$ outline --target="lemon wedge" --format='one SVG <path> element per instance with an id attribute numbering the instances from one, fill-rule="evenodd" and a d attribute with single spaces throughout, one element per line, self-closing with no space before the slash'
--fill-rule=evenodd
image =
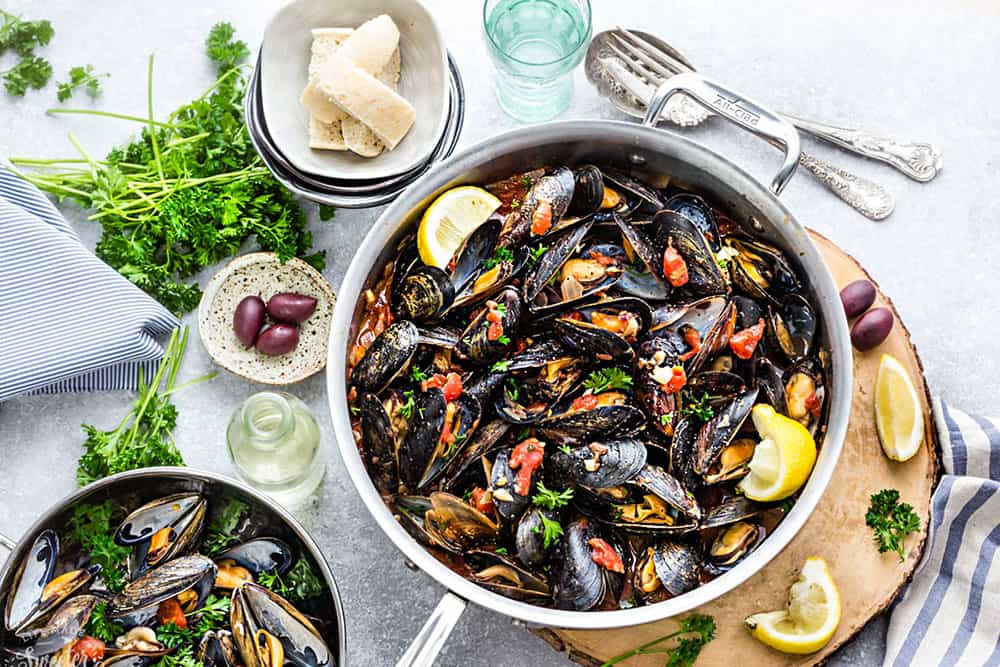
<path id="1" fill-rule="evenodd" d="M 463 186 L 448 190 L 436 198 L 425 211 L 418 228 L 417 241 L 419 254 L 423 263 L 444 269 L 464 240 L 495 211 L 500 207 L 502 202 L 484 189 L 472 186 Z"/>
<path id="2" fill-rule="evenodd" d="M 821 557 L 811 557 L 806 559 L 798 578 L 790 587 L 788 607 L 783 610 L 754 614 L 745 619 L 746 626 L 750 629 L 752 636 L 766 645 L 785 653 L 804 654 L 816 652 L 825 646 L 833 636 L 840 621 L 841 609 L 839 592 L 831 576 L 826 562 Z"/>
<path id="3" fill-rule="evenodd" d="M 882 448 L 887 457 L 896 461 L 907 461 L 918 452 L 922 444 L 924 427 L 922 407 L 915 388 L 907 372 L 900 362 L 889 354 L 883 354 L 877 374 L 874 401 L 876 424 Z"/>
<path id="4" fill-rule="evenodd" d="M 761 439 L 749 464 L 749 473 L 737 487 L 746 497 L 756 501 L 767 502 L 781 500 L 794 494 L 807 480 L 816 461 L 817 453 L 815 442 L 808 430 L 800 423 L 776 412 L 771 405 L 759 404 L 753 408 L 752 417 L 754 425 Z"/>

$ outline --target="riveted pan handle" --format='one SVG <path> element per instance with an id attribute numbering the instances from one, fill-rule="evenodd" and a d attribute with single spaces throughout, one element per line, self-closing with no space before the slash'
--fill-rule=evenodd
<path id="1" fill-rule="evenodd" d="M 466 608 L 468 601 L 448 591 L 442 598 L 420 631 L 396 665 L 396 667 L 431 667 L 435 659 Z"/>
<path id="2" fill-rule="evenodd" d="M 655 126 L 664 105 L 674 94 L 683 93 L 711 111 L 783 148 L 785 156 L 782 166 L 772 181 L 771 189 L 776 195 L 781 193 L 797 167 L 800 153 L 800 141 L 798 132 L 791 123 L 752 100 L 714 81 L 694 72 L 684 72 L 669 78 L 659 86 L 649 102 L 643 125 Z"/>

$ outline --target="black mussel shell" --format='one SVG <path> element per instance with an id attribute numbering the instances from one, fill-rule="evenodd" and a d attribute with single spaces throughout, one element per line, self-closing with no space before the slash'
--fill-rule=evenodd
<path id="1" fill-rule="evenodd" d="M 772 307 L 769 314 L 769 321 L 770 325 L 767 330 L 775 347 L 781 350 L 787 359 L 794 360 L 807 356 L 810 352 L 817 327 L 817 318 L 814 310 L 807 300 L 800 295 L 794 294 L 786 297 L 780 306 Z"/>
<path id="2" fill-rule="evenodd" d="M 575 186 L 568 212 L 575 215 L 588 215 L 600 209 L 604 196 L 604 181 L 602 173 L 598 167 L 589 164 L 580 166 L 574 170 Z"/>
<path id="3" fill-rule="evenodd" d="M 514 539 L 517 551 L 517 558 L 527 567 L 533 567 L 541 565 L 547 558 L 552 544 L 547 549 L 544 539 L 544 531 L 543 517 L 550 521 L 560 522 L 560 515 L 554 510 L 549 510 L 538 507 L 532 507 L 523 514 L 518 521 Z"/>
<path id="4" fill-rule="evenodd" d="M 642 411 L 632 405 L 623 404 L 619 405 L 601 405 L 589 410 L 569 410 L 553 414 L 537 422 L 537 427 L 546 437 L 559 443 L 573 445 L 582 444 L 596 438 L 606 439 L 633 435 L 643 429 L 646 419 Z"/>
<path id="5" fill-rule="evenodd" d="M 647 464 L 640 471 L 630 482 L 647 492 L 652 493 L 666 502 L 680 513 L 696 521 L 702 517 L 702 511 L 696 499 L 682 484 L 679 480 L 660 467 Z"/>
<path id="6" fill-rule="evenodd" d="M 689 219 L 704 236 L 713 252 L 718 252 L 721 247 L 721 240 L 716 217 L 710 205 L 703 199 L 697 195 L 686 193 L 680 193 L 670 198 L 665 205 L 666 209 L 677 213 Z"/>
<path id="7" fill-rule="evenodd" d="M 766 243 L 739 238 L 732 238 L 727 242 L 738 253 L 729 264 L 734 284 L 746 294 L 754 298 L 779 303 L 788 295 L 801 293 L 802 285 L 784 254 L 778 249 Z"/>
<path id="8" fill-rule="evenodd" d="M 694 462 L 694 471 L 703 476 L 707 474 L 723 449 L 731 443 L 749 416 L 758 396 L 758 388 L 755 387 L 739 396 L 718 412 L 708 421 L 701 428 L 696 439 Z"/>
<path id="9" fill-rule="evenodd" d="M 655 215 L 653 222 L 654 243 L 660 254 L 661 262 L 659 269 L 662 275 L 662 253 L 670 244 L 686 262 L 688 274 L 688 282 L 679 288 L 686 294 L 696 297 L 724 294 L 728 292 L 728 284 L 705 237 L 689 219 L 672 211 L 663 210 Z"/>
<path id="10" fill-rule="evenodd" d="M 546 234 L 537 235 L 532 229 L 535 214 L 541 204 L 547 204 L 551 210 L 551 223 L 547 232 L 557 230 L 559 221 L 566 212 L 574 194 L 575 182 L 573 172 L 565 167 L 559 167 L 554 172 L 535 181 L 525 196 L 524 200 L 518 208 L 511 212 L 505 220 L 500 236 L 500 245 L 507 247 L 516 247 L 529 239 L 533 240 Z"/>
<path id="11" fill-rule="evenodd" d="M 417 394 L 409 430 L 406 436 L 400 444 L 398 452 L 398 469 L 400 480 L 411 489 L 416 488 L 422 478 L 439 442 L 443 428 L 447 404 L 443 392 L 436 388 L 432 388 L 427 391 Z"/>
<path id="12" fill-rule="evenodd" d="M 553 600 L 557 608 L 584 611 L 595 608 L 603 601 L 610 591 L 620 586 L 624 575 L 609 571 L 597 564 L 593 559 L 593 549 L 588 542 L 599 537 L 586 519 L 578 519 L 567 526 L 559 543 L 559 549 L 553 560 Z"/>
<path id="13" fill-rule="evenodd" d="M 466 562 L 473 571 L 472 580 L 490 590 L 514 599 L 537 602 L 548 599 L 550 595 L 550 588 L 544 577 L 521 566 L 510 557 L 489 549 L 472 549 L 464 554 Z"/>
<path id="14" fill-rule="evenodd" d="M 502 219 L 498 214 L 493 214 L 473 231 L 465 240 L 456 252 L 449 276 L 456 294 L 461 294 L 472 280 L 480 273 L 484 261 L 488 260 L 493 256 L 500 233 Z"/>
<path id="15" fill-rule="evenodd" d="M 465 307 L 482 301 L 494 295 L 512 282 L 527 265 L 530 251 L 526 246 L 521 246 L 510 251 L 512 257 L 499 260 L 489 268 L 484 268 L 476 274 L 474 280 L 468 282 L 464 290 L 455 297 L 453 308 Z"/>
<path id="16" fill-rule="evenodd" d="M 455 296 L 454 286 L 445 272 L 435 266 L 422 266 L 414 270 L 401 281 L 393 306 L 393 312 L 397 319 L 422 323 L 436 320 L 451 306 Z"/>
<path id="17" fill-rule="evenodd" d="M 613 487 L 635 479 L 646 464 L 647 454 L 646 448 L 641 441 L 629 438 L 625 439 L 596 442 L 573 448 L 567 452 L 561 449 L 555 449 L 549 456 L 549 469 L 547 476 L 560 482 L 565 486 L 580 485 L 593 489 Z"/>
<path id="18" fill-rule="evenodd" d="M 693 589 L 699 585 L 702 560 L 701 549 L 687 541 L 675 540 L 664 540 L 650 548 L 652 551 L 651 555 L 656 576 L 661 586 L 672 596 L 679 596 Z"/>
<path id="19" fill-rule="evenodd" d="M 406 424 L 405 420 L 393 418 L 393 414 L 402 407 L 402 399 L 394 392 L 384 402 L 372 393 L 362 394 L 358 402 L 360 423 L 362 432 L 362 455 L 371 478 L 380 492 L 386 494 L 395 493 L 398 489 L 397 449 L 405 431 L 401 434 L 396 424 Z"/>
<path id="20" fill-rule="evenodd" d="M 767 506 L 750 500 L 743 496 L 734 496 L 712 508 L 705 513 L 701 524 L 703 528 L 712 528 L 726 525 L 751 518 L 765 510 Z"/>
<path id="21" fill-rule="evenodd" d="M 526 274 L 524 279 L 523 292 L 524 302 L 531 305 L 553 277 L 557 275 L 565 262 L 571 258 L 590 231 L 592 225 L 592 221 L 588 221 L 559 234 L 551 244 L 549 248 Z"/>
<path id="22" fill-rule="evenodd" d="M 522 314 L 522 303 L 516 288 L 506 287 L 497 295 L 495 301 L 503 306 L 504 312 L 501 318 L 504 333 L 498 338 L 490 341 L 489 332 L 490 327 L 487 320 L 488 308 L 484 308 L 472 321 L 460 337 L 456 349 L 463 356 L 477 363 L 483 364 L 495 361 L 511 346 Z"/>
<path id="23" fill-rule="evenodd" d="M 412 322 L 401 320 L 389 325 L 371 344 L 365 354 L 352 371 L 350 381 L 360 392 L 379 393 L 406 368 L 415 353 L 420 342 L 420 332 Z"/>
<path id="24" fill-rule="evenodd" d="M 510 460 L 512 449 L 499 451 L 493 461 L 490 473 L 490 488 L 494 505 L 500 516 L 507 520 L 513 520 L 526 510 L 530 504 L 532 491 L 529 487 L 524 494 L 518 492 L 517 477 L 517 472 L 510 467 Z"/>
<path id="25" fill-rule="evenodd" d="M 612 168 L 608 168 L 603 171 L 605 181 L 610 182 L 612 186 L 636 196 L 642 200 L 654 210 L 662 209 L 666 204 L 659 192 L 640 180 L 620 170 Z"/>
<path id="26" fill-rule="evenodd" d="M 443 430 L 439 433 L 437 443 L 418 483 L 418 488 L 425 488 L 439 477 L 444 471 L 450 462 L 468 446 L 472 435 L 478 426 L 482 413 L 482 409 L 478 399 L 464 392 L 451 402 L 452 412 L 450 430 L 451 440 L 447 442 L 442 442 Z M 445 417 L 442 421 L 442 430 L 450 414 L 446 406 Z"/>

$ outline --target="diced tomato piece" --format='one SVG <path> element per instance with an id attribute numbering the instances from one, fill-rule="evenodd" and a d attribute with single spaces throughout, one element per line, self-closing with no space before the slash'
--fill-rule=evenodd
<path id="1" fill-rule="evenodd" d="M 591 410 L 595 408 L 599 405 L 599 400 L 597 396 L 593 394 L 585 394 L 573 400 L 572 409 L 577 410 Z"/>
<path id="2" fill-rule="evenodd" d="M 442 388 L 445 400 L 449 402 L 455 400 L 462 394 L 463 390 L 462 378 L 457 372 L 449 372 Z"/>
<path id="3" fill-rule="evenodd" d="M 487 338 L 491 341 L 495 341 L 499 339 L 504 333 L 504 328 L 502 323 L 493 322 L 489 324 L 487 332 Z"/>
<path id="4" fill-rule="evenodd" d="M 588 543 L 592 550 L 592 560 L 600 566 L 608 570 L 619 573 L 624 573 L 624 565 L 620 556 L 614 548 L 604 540 L 600 538 L 591 538 Z"/>
<path id="5" fill-rule="evenodd" d="M 668 244 L 663 255 L 663 269 L 664 275 L 669 283 L 674 287 L 680 287 L 686 284 L 689 280 L 688 269 L 686 262 L 677 250 L 672 246 L 672 239 L 668 239 Z"/>
<path id="6" fill-rule="evenodd" d="M 540 236 L 546 234 L 549 230 L 552 224 L 552 207 L 550 202 L 544 200 L 539 201 L 532 215 L 531 233 L 536 236 Z"/>
<path id="7" fill-rule="evenodd" d="M 74 664 L 81 664 L 86 661 L 99 661 L 104 659 L 106 647 L 105 642 L 98 638 L 91 636 L 84 636 L 77 641 L 73 645 L 70 652 L 73 658 Z"/>
<path id="8" fill-rule="evenodd" d="M 518 472 L 515 484 L 515 491 L 518 495 L 525 496 L 530 492 L 532 476 L 541 465 L 544 458 L 544 443 L 535 438 L 527 438 L 514 448 L 509 459 L 509 467 Z"/>
<path id="9" fill-rule="evenodd" d="M 471 493 L 471 503 L 473 507 L 484 514 L 491 515 L 495 515 L 495 507 L 492 500 L 492 496 L 490 492 L 479 487 L 475 487 Z"/>
<path id="10" fill-rule="evenodd" d="M 428 379 L 421 382 L 421 389 L 426 392 L 429 389 L 442 387 L 445 383 L 446 379 L 443 374 L 435 374 Z"/>
<path id="11" fill-rule="evenodd" d="M 164 625 L 172 623 L 181 629 L 187 629 L 187 621 L 180 603 L 176 598 L 170 598 L 160 603 L 157 612 L 157 619 L 160 625 Z"/>
<path id="12" fill-rule="evenodd" d="M 616 260 L 608 256 L 597 251 L 591 250 L 589 254 L 591 258 L 596 261 L 602 266 L 611 266 L 617 264 Z"/>
<path id="13" fill-rule="evenodd" d="M 686 385 L 687 381 L 686 373 L 683 367 L 679 365 L 671 367 L 671 376 L 666 385 L 663 386 L 665 393 L 670 394 L 677 394 Z"/>
<path id="14" fill-rule="evenodd" d="M 763 336 L 765 328 L 765 321 L 762 317 L 756 324 L 732 335 L 729 342 L 730 348 L 736 356 L 742 359 L 747 360 L 752 357 L 756 347 Z"/>
<path id="15" fill-rule="evenodd" d="M 814 391 L 806 398 L 805 405 L 810 414 L 815 418 L 818 418 L 821 406 L 821 402 L 818 397 L 815 391 Z"/>

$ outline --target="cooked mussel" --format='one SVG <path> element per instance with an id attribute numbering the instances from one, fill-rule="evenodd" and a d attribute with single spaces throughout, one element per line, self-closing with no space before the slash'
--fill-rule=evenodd
<path id="1" fill-rule="evenodd" d="M 536 422 L 537 429 L 548 438 L 562 444 L 575 445 L 584 443 L 596 437 L 608 439 L 633 435 L 643 429 L 645 424 L 645 416 L 641 410 L 630 404 L 626 395 L 617 391 L 605 391 L 598 394 L 587 393 L 574 399 L 568 406 Z"/>
<path id="2" fill-rule="evenodd" d="M 457 347 L 459 354 L 475 362 L 483 364 L 496 360 L 510 347 L 522 313 L 522 301 L 515 287 L 506 287 L 492 300 L 488 300 L 461 335 Z"/>
<path id="3" fill-rule="evenodd" d="M 148 608 L 154 608 L 163 601 L 188 593 L 186 603 L 181 605 L 190 611 L 200 607 L 213 587 L 217 573 L 217 567 L 212 560 L 199 554 L 176 558 L 147 571 L 138 578 L 126 585 L 124 589 L 113 597 L 109 604 L 109 611 L 116 617 L 123 617 Z"/>
<path id="4" fill-rule="evenodd" d="M 484 587 L 488 589 L 514 599 L 530 601 L 536 601 L 548 599 L 550 591 L 547 581 L 540 575 L 521 566 L 508 556 L 492 550 L 482 549 L 473 549 L 465 553 L 465 559 L 472 569 L 472 579 Z"/>
<path id="5" fill-rule="evenodd" d="M 409 321 L 399 320 L 388 326 L 375 339 L 351 373 L 351 382 L 359 392 L 367 392 L 378 393 L 396 378 L 408 365 L 416 352 L 420 342 L 420 333 L 415 324 Z"/>
<path id="6" fill-rule="evenodd" d="M 556 511 L 537 507 L 532 507 L 521 515 L 517 523 L 514 539 L 518 559 L 527 567 L 537 566 L 544 562 L 548 556 L 552 543 L 551 539 L 546 540 L 546 524 L 550 525 L 554 522 L 559 523 L 559 516 Z"/>
<path id="7" fill-rule="evenodd" d="M 333 664 L 334 659 L 322 636 L 310 620 L 283 598 L 267 589 L 252 583 L 246 583 L 233 590 L 230 607 L 230 621 L 234 642 L 246 667 L 279 667 L 287 663 L 301 667 L 322 667 Z"/>
<path id="8" fill-rule="evenodd" d="M 204 525 L 207 503 L 199 494 L 182 493 L 156 499 L 140 507 L 127 516 L 114 536 L 117 544 L 131 547 L 129 570 L 133 580 L 151 568 L 166 562 L 188 551 L 196 542 Z"/>
<path id="9" fill-rule="evenodd" d="M 418 323 L 430 322 L 440 317 L 452 304 L 455 298 L 455 291 L 451 281 L 447 274 L 438 267 L 423 265 L 410 272 L 400 283 L 393 302 L 393 313 L 397 319 L 408 320 Z"/>
<path id="10" fill-rule="evenodd" d="M 630 360 L 634 354 L 632 346 L 649 326 L 652 319 L 652 313 L 648 305 L 640 299 L 624 297 L 605 299 L 561 314 L 554 322 L 555 330 L 565 345 L 581 354 L 602 360 Z"/>
<path id="11" fill-rule="evenodd" d="M 569 524 L 560 540 L 558 553 L 553 562 L 553 600 L 557 608 L 584 611 L 597 607 L 609 593 L 621 587 L 623 580 L 622 558 L 618 547 L 598 535 L 586 518 L 580 518 Z M 612 570 L 598 563 L 594 553 L 598 550 L 610 549 L 618 558 Z"/>
<path id="12" fill-rule="evenodd" d="M 605 197 L 605 185 L 602 171 L 597 167 L 589 164 L 580 166 L 573 171 L 575 185 L 573 195 L 569 206 L 568 213 L 581 216 L 591 214 L 600 209 Z"/>
<path id="13" fill-rule="evenodd" d="M 272 573 L 283 576 L 292 566 L 295 555 L 290 546 L 281 539 L 270 537 L 258 537 L 242 543 L 228 549 L 215 559 L 218 569 L 214 587 L 228 590 L 236 587 L 245 581 L 254 581 L 261 573 Z"/>
<path id="14" fill-rule="evenodd" d="M 709 557 L 715 566 L 726 567 L 731 566 L 743 558 L 756 546 L 763 534 L 763 529 L 757 524 L 745 521 L 739 521 L 728 526 L 719 532 L 709 549 Z"/>
<path id="15" fill-rule="evenodd" d="M 499 530 L 496 522 L 461 499 L 451 494 L 442 492 L 434 492 L 429 497 L 431 508 L 424 513 L 425 529 L 434 541 L 456 552 L 461 553 L 475 546 L 487 543 L 495 539 Z"/>
<path id="16" fill-rule="evenodd" d="M 689 193 L 680 193 L 667 200 L 664 207 L 681 215 L 690 220 L 706 239 L 713 252 L 718 252 L 721 247 L 720 236 L 716 217 L 711 207 L 702 197 Z"/>
<path id="17" fill-rule="evenodd" d="M 643 443 L 636 439 L 606 440 L 572 448 L 568 452 L 558 449 L 549 454 L 550 468 L 548 475 L 568 486 L 577 484 L 591 488 L 605 488 L 619 485 L 634 479 L 646 464 L 647 452 Z"/>
<path id="18" fill-rule="evenodd" d="M 237 649 L 231 632 L 226 630 L 208 631 L 201 639 L 196 655 L 196 660 L 206 667 L 237 667 L 240 663 Z"/>
<path id="19" fill-rule="evenodd" d="M 566 212 L 573 197 L 575 185 L 574 173 L 566 167 L 559 167 L 552 173 L 542 177 L 533 183 L 519 207 L 510 213 L 505 220 L 500 236 L 500 245 L 506 247 L 518 246 L 525 241 L 544 236 L 552 230 Z"/>
<path id="20" fill-rule="evenodd" d="M 362 436 L 362 453 L 367 469 L 380 492 L 388 494 L 396 493 L 399 484 L 398 463 L 398 449 L 409 428 L 408 422 L 400 413 L 405 403 L 397 392 L 391 392 L 385 400 L 380 400 L 376 395 L 368 393 L 362 394 L 358 402 L 358 406 Z"/>
<path id="21" fill-rule="evenodd" d="M 771 335 L 776 347 L 782 351 L 786 358 L 793 361 L 806 356 L 810 353 L 817 326 L 817 319 L 813 308 L 805 298 L 798 294 L 791 294 L 785 298 L 779 306 L 772 306 L 769 315 L 770 326 L 766 329 Z"/>
<path id="22" fill-rule="evenodd" d="M 678 596 L 691 590 L 698 585 L 702 564 L 702 553 L 691 542 L 672 539 L 667 539 L 650 546 L 640 558 L 636 567 L 636 588 L 646 595 L 654 594 L 662 588 L 670 596 Z"/>
<path id="23" fill-rule="evenodd" d="M 732 237 L 727 243 L 737 253 L 729 265 L 734 284 L 749 296 L 779 304 L 788 294 L 799 294 L 802 290 L 802 285 L 785 256 L 780 250 L 764 242 Z"/>
<path id="24" fill-rule="evenodd" d="M 530 250 L 523 246 L 512 250 L 508 249 L 502 249 L 498 252 L 499 256 L 488 259 L 484 262 L 483 267 L 467 285 L 464 290 L 457 295 L 453 304 L 455 308 L 465 307 L 482 301 L 494 295 L 514 280 L 521 272 L 527 264 Z"/>
<path id="25" fill-rule="evenodd" d="M 670 331 L 664 330 L 653 335 L 649 335 L 638 344 L 634 365 L 633 382 L 637 399 L 648 417 L 653 428 L 667 436 L 672 436 L 677 421 L 680 417 L 680 409 L 679 392 L 683 387 L 686 376 L 681 358 L 686 346 L 680 336 Z"/>
<path id="26" fill-rule="evenodd" d="M 749 519 L 756 516 L 766 509 L 766 506 L 741 496 L 734 496 L 715 506 L 705 514 L 702 523 L 702 528 L 712 528 L 724 526 Z"/>
<path id="27" fill-rule="evenodd" d="M 663 264 L 659 267 L 661 276 L 675 287 L 694 297 L 701 297 L 728 293 L 728 283 L 705 236 L 688 218 L 669 210 L 662 210 L 654 217 L 652 225 L 652 239 L 659 254 L 664 257 L 669 249 L 673 249 L 683 260 L 686 266 L 686 281 L 675 280 L 663 273 Z"/>
<path id="28" fill-rule="evenodd" d="M 101 600 L 96 595 L 82 594 L 71 597 L 58 607 L 46 623 L 31 633 L 31 642 L 30 646 L 31 654 L 36 657 L 48 656 L 66 647 L 82 635 L 83 629 L 87 624 L 94 609 Z"/>
<path id="29" fill-rule="evenodd" d="M 758 395 L 758 389 L 754 388 L 742 394 L 717 413 L 702 426 L 696 439 L 694 457 L 694 471 L 703 476 L 709 473 L 725 447 L 731 443 L 750 414 Z"/>

